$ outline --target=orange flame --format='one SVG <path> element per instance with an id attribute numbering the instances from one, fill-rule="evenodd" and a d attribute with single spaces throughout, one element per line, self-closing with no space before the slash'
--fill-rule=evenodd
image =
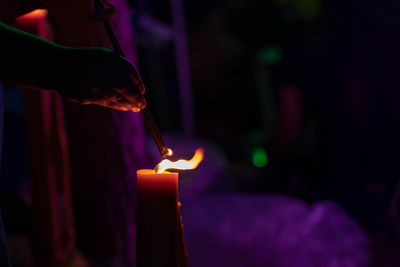
<path id="1" fill-rule="evenodd" d="M 196 168 L 203 159 L 204 155 L 204 151 L 202 148 L 198 148 L 195 153 L 191 160 L 184 160 L 182 159 L 174 162 L 167 159 L 162 160 L 155 168 L 155 172 L 157 173 L 161 173 L 169 169 L 187 170 Z"/>

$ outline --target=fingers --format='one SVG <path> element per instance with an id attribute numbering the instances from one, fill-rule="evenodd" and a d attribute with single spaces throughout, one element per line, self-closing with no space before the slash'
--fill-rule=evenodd
<path id="1" fill-rule="evenodd" d="M 135 71 L 130 74 L 130 77 L 133 82 L 137 87 L 141 95 L 144 95 L 145 93 L 145 88 L 143 83 L 142 80 L 141 80 L 136 72 L 137 71 Z"/>
<path id="2" fill-rule="evenodd" d="M 132 109 L 130 102 L 123 96 L 117 92 L 114 93 L 116 94 L 111 97 L 105 96 L 105 97 L 108 101 L 107 105 L 111 106 L 116 109 L 123 110 L 127 111 Z"/>
<path id="3" fill-rule="evenodd" d="M 121 94 L 117 92 L 116 92 L 114 96 L 113 97 L 109 97 L 105 95 L 104 96 L 105 101 L 100 103 L 101 102 L 95 103 L 109 108 L 111 108 L 123 111 L 128 111 L 130 110 L 134 112 L 139 112 L 142 108 L 136 106 L 131 103 L 133 102 L 130 101 Z"/>
<path id="4" fill-rule="evenodd" d="M 134 96 L 130 96 L 131 100 L 128 100 L 126 96 L 118 91 L 125 91 L 120 89 L 115 89 L 105 94 L 105 89 L 94 88 L 92 91 L 92 96 L 87 98 L 82 101 L 75 101 L 85 105 L 90 104 L 94 104 L 109 108 L 115 109 L 117 110 L 126 111 L 130 110 L 134 112 L 138 112 L 145 107 L 146 104 L 141 102 L 134 97 L 140 97 L 145 99 L 137 94 Z"/>
<path id="5" fill-rule="evenodd" d="M 73 102 L 79 103 L 83 105 L 88 105 L 93 104 L 117 110 L 138 112 L 143 108 L 139 108 L 135 106 L 128 100 L 123 96 L 119 94 L 111 98 L 105 95 L 100 95 L 102 96 L 90 100 L 88 99 L 81 101 L 74 99 L 69 98 L 70 101 Z"/>
<path id="6" fill-rule="evenodd" d="M 63 93 L 67 97 L 82 104 L 95 104 L 119 110 L 129 110 L 137 112 L 146 107 L 146 101 L 144 97 L 145 89 L 144 85 L 134 67 L 125 59 L 117 54 L 112 52 L 100 49 L 78 50 L 82 53 L 80 58 L 87 59 L 82 61 L 87 63 L 81 68 L 88 71 L 84 73 L 72 73 L 72 77 L 76 76 L 80 79 L 77 83 L 82 85 L 70 94 Z"/>
<path id="7" fill-rule="evenodd" d="M 119 104 L 109 101 L 109 102 L 104 103 L 106 104 L 100 105 L 102 106 L 113 109 L 123 111 L 127 111 L 131 110 L 127 108 L 123 106 L 122 106 Z"/>
<path id="8" fill-rule="evenodd" d="M 115 91 L 114 90 L 110 93 L 105 94 L 106 90 L 103 88 L 94 88 L 93 87 L 91 96 L 82 101 L 75 101 L 85 105 L 92 104 L 99 105 L 105 107 L 114 109 L 124 111 L 132 110 L 132 107 L 129 101 L 122 95 Z"/>
<path id="9" fill-rule="evenodd" d="M 109 98 L 109 101 L 124 108 L 126 110 L 130 110 L 135 112 L 139 112 L 142 108 L 139 104 L 139 106 L 135 105 L 130 101 L 123 95 L 118 92 L 120 90 L 114 90 L 116 91 L 116 95 L 115 95 L 111 98 Z"/>
<path id="10" fill-rule="evenodd" d="M 134 67 L 127 61 L 123 58 L 118 56 L 118 58 L 115 58 L 120 66 L 124 66 L 124 67 L 127 72 L 121 72 L 115 73 L 111 76 L 114 78 L 112 83 L 115 91 L 123 96 L 129 103 L 124 102 L 124 104 L 130 106 L 130 110 L 137 112 L 146 107 L 146 101 L 143 96 L 145 92 L 145 87 L 138 74 Z M 112 69 L 116 70 L 117 68 Z"/>
<path id="11" fill-rule="evenodd" d="M 90 101 L 80 102 L 80 104 L 87 105 L 95 105 L 104 107 L 113 109 L 122 111 L 126 111 L 130 110 L 130 109 L 126 107 L 114 102 L 110 100 L 105 99 L 101 101 Z M 74 101 L 72 102 L 76 102 L 78 101 Z"/>
<path id="12" fill-rule="evenodd" d="M 140 110 L 145 108 L 147 103 L 146 102 L 145 98 L 140 94 L 137 92 L 137 88 L 136 88 L 132 86 L 131 88 L 127 89 L 116 89 L 116 91 L 126 98 L 129 102 L 131 106 L 133 111 L 138 112 L 134 110 Z"/>

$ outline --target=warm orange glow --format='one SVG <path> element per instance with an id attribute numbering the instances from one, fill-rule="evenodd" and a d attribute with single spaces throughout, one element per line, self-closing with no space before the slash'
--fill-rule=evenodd
<path id="1" fill-rule="evenodd" d="M 172 150 L 168 148 L 168 151 L 166 155 L 168 156 L 172 156 L 173 155 L 173 151 Z"/>
<path id="2" fill-rule="evenodd" d="M 23 15 L 18 18 L 29 19 L 33 19 L 37 18 L 46 17 L 48 12 L 46 9 L 37 9 L 33 11 Z"/>
<path id="3" fill-rule="evenodd" d="M 204 151 L 202 148 L 198 148 L 195 153 L 191 160 L 184 160 L 182 159 L 174 162 L 167 159 L 165 159 L 158 164 L 155 168 L 155 172 L 157 173 L 161 173 L 169 169 L 186 170 L 192 169 L 196 168 L 203 159 L 204 155 Z"/>

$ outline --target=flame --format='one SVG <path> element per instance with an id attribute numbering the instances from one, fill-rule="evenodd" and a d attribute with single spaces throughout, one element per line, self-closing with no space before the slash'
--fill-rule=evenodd
<path id="1" fill-rule="evenodd" d="M 168 169 L 172 169 L 187 170 L 196 168 L 203 159 L 204 155 L 204 151 L 202 148 L 198 148 L 195 153 L 191 160 L 185 160 L 181 159 L 177 161 L 171 161 L 167 159 L 162 160 L 155 168 L 155 172 L 157 173 L 161 173 L 167 170 Z"/>

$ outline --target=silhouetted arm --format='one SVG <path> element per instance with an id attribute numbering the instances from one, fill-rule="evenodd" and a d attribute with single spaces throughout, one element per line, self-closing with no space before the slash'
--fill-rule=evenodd
<path id="1" fill-rule="evenodd" d="M 0 22 L 0 82 L 6 83 L 23 87 L 53 90 L 73 101 L 83 104 L 95 104 L 116 109 L 138 111 L 145 107 L 146 103 L 143 95 L 145 90 L 137 72 L 129 62 L 115 53 L 103 48 L 72 48 L 61 46 L 29 34 L 19 31 Z"/>

